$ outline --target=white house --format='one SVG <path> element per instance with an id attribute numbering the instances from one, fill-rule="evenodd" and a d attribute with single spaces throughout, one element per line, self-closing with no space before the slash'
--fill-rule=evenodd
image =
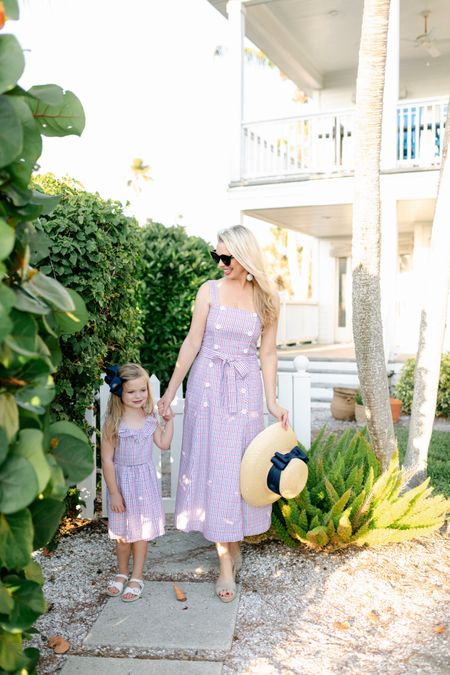
<path id="1" fill-rule="evenodd" d="M 353 184 L 353 127 L 356 80 L 363 0 L 208 0 L 229 22 L 230 113 L 229 118 L 232 157 L 229 187 L 230 224 L 239 222 L 247 215 L 314 237 L 313 299 L 284 309 L 296 313 L 295 322 L 313 342 L 330 345 L 351 342 L 351 243 Z M 416 353 L 421 298 L 437 189 L 445 119 L 450 88 L 450 6 L 448 0 L 391 0 L 387 67 L 383 119 L 383 141 L 381 165 L 382 272 L 382 301 L 386 351 L 391 359 L 400 353 Z M 245 82 L 243 77 L 244 35 L 260 48 L 310 99 L 303 114 L 294 118 L 247 120 L 242 117 Z M 450 332 L 447 327 L 444 349 L 450 349 Z"/>

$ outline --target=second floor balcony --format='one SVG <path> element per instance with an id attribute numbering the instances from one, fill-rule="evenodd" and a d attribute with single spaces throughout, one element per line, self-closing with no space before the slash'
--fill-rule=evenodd
<path id="1" fill-rule="evenodd" d="M 322 174 L 344 174 L 353 172 L 354 136 L 354 109 L 324 112 L 282 119 L 242 123 L 241 177 L 244 181 L 273 180 L 283 180 Z M 435 168 L 440 165 L 447 108 L 447 98 L 439 98 L 404 101 L 397 104 L 397 135 L 396 162 L 392 169 Z"/>

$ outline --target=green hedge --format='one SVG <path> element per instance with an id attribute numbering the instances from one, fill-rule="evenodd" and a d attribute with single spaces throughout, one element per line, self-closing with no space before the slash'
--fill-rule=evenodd
<path id="1" fill-rule="evenodd" d="M 440 368 L 440 373 L 438 390 L 436 408 L 436 415 L 446 417 L 450 417 L 450 352 L 442 354 Z M 411 413 L 414 386 L 415 358 L 411 358 L 406 361 L 401 371 L 399 381 L 395 388 L 395 395 L 403 402 L 402 407 L 403 411 L 409 414 Z"/>
<path id="2" fill-rule="evenodd" d="M 82 332 L 74 336 L 64 336 L 62 344 L 62 359 L 56 379 L 56 397 L 52 407 L 53 413 L 83 423 L 84 413 L 92 401 L 92 392 L 98 389 L 105 362 L 135 361 L 139 359 L 139 350 L 143 337 L 141 325 L 141 311 L 138 306 L 143 241 L 141 229 L 135 220 L 126 216 L 119 202 L 102 199 L 99 195 L 87 192 L 71 178 L 57 179 L 51 175 L 35 177 L 35 185 L 47 194 L 60 195 L 60 202 L 53 212 L 38 219 L 37 228 L 47 236 L 47 249 L 34 252 L 43 271 L 79 292 L 84 298 L 89 315 L 89 320 Z"/>
<path id="3" fill-rule="evenodd" d="M 189 329 L 191 320 L 193 303 L 199 287 L 205 280 L 221 276 L 209 253 L 211 247 L 201 238 L 187 235 L 182 226 L 166 227 L 162 224 L 149 221 L 144 228 L 144 247 L 142 273 L 143 282 L 141 303 L 144 313 L 144 330 L 145 342 L 141 350 L 141 359 L 146 368 L 160 379 L 163 392 L 170 378 L 180 346 Z"/>

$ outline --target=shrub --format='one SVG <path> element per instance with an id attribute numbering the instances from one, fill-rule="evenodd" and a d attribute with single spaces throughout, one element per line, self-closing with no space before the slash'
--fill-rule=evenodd
<path id="1" fill-rule="evenodd" d="M 380 466 L 366 437 L 363 433 L 349 429 L 338 439 L 332 433 L 323 441 L 323 430 L 315 440 L 309 453 L 309 474 L 307 486 L 297 498 L 289 500 L 281 499 L 274 505 L 272 525 L 276 536 L 290 546 L 306 545 L 311 548 L 333 550 L 353 545 L 377 545 L 413 539 L 431 533 L 443 524 L 450 502 L 439 496 L 431 496 L 432 489 L 428 487 L 429 478 L 416 488 L 402 492 L 407 478 L 399 468 L 397 452 L 392 458 L 387 470 L 380 474 Z"/>
<path id="2" fill-rule="evenodd" d="M 53 413 L 83 424 L 85 409 L 91 405 L 93 393 L 99 386 L 105 362 L 135 361 L 139 359 L 139 349 L 142 341 L 141 314 L 138 304 L 139 277 L 142 246 L 142 232 L 136 221 L 124 215 L 121 204 L 84 191 L 80 185 L 70 178 L 58 179 L 51 175 L 35 177 L 35 184 L 47 194 L 61 196 L 60 202 L 51 214 L 40 216 L 36 227 L 47 236 L 47 247 L 34 250 L 34 259 L 39 260 L 42 271 L 51 274 L 63 284 L 68 284 L 83 296 L 90 317 L 83 330 L 75 336 L 64 336 L 62 343 L 62 359 L 56 379 L 56 396 L 52 406 Z"/>
<path id="3" fill-rule="evenodd" d="M 440 373 L 436 406 L 436 415 L 450 417 L 450 352 L 442 354 L 440 366 Z M 399 381 L 396 386 L 395 391 L 395 395 L 403 402 L 402 407 L 404 412 L 411 414 L 414 386 L 414 378 L 416 359 L 412 358 L 406 361 L 401 371 Z"/>
<path id="4" fill-rule="evenodd" d="M 80 103 L 73 93 L 52 85 L 33 87 L 27 92 L 17 84 L 25 66 L 22 48 L 13 35 L 0 35 L 1 72 L 0 81 L 0 115 L 2 122 L 0 144 L 0 672 L 35 672 L 39 651 L 31 648 L 22 651 L 22 641 L 29 633 L 35 620 L 46 610 L 41 569 L 32 558 L 32 551 L 46 545 L 57 528 L 62 513 L 68 484 L 82 480 L 92 469 L 92 450 L 84 433 L 69 421 L 50 422 L 48 407 L 54 396 L 53 376 L 60 358 L 59 337 L 83 326 L 87 315 L 81 297 L 30 264 L 31 247 L 43 245 L 31 221 L 55 207 L 57 199 L 38 194 L 30 188 L 31 174 L 42 148 L 42 135 L 57 136 L 80 134 L 84 126 L 84 114 Z M 5 5 L 8 18 L 19 18 L 17 0 L 8 0 Z"/>
<path id="5" fill-rule="evenodd" d="M 199 287 L 205 280 L 221 276 L 209 254 L 210 246 L 201 238 L 187 235 L 183 227 L 177 226 L 167 228 L 161 224 L 148 221 L 144 229 L 144 239 L 142 305 L 144 312 L 144 330 L 145 342 L 141 350 L 141 358 L 144 365 L 150 372 L 155 373 L 161 382 L 163 390 L 168 383 L 175 364 L 178 351 L 189 329 L 191 320 L 193 303 Z"/>

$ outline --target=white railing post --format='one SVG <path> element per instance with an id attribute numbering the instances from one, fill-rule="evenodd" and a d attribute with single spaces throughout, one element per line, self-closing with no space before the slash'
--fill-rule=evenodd
<path id="1" fill-rule="evenodd" d="M 85 419 L 87 423 L 93 430 L 90 436 L 90 442 L 92 447 L 93 457 L 93 471 L 81 482 L 77 485 L 80 495 L 80 499 L 85 502 L 85 506 L 82 506 L 80 512 L 80 517 L 88 519 L 93 519 L 94 515 L 94 502 L 96 495 L 96 478 L 97 474 L 96 467 L 96 418 L 94 410 L 94 400 L 92 404 L 85 412 Z"/>
<path id="2" fill-rule="evenodd" d="M 309 361 L 307 357 L 300 355 L 294 358 L 295 371 L 292 377 L 293 383 L 293 406 L 292 427 L 298 439 L 306 449 L 309 449 L 311 444 L 311 376 L 307 371 L 309 365 Z"/>
<path id="3" fill-rule="evenodd" d="M 99 393 L 100 434 L 100 440 L 102 431 L 110 393 L 109 386 L 104 381 L 100 388 Z M 101 492 L 102 504 L 101 517 L 107 517 L 106 496 L 106 484 L 103 476 L 103 472 L 101 470 Z"/>

